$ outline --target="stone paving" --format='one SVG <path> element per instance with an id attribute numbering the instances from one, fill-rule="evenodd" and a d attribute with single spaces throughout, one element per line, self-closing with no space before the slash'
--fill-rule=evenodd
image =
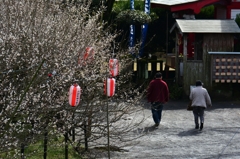
<path id="1" fill-rule="evenodd" d="M 134 158 L 143 159 L 216 159 L 240 159 L 240 101 L 212 101 L 213 105 L 211 108 L 206 109 L 205 114 L 205 122 L 203 130 L 201 131 L 194 129 L 193 115 L 191 111 L 187 111 L 186 108 L 188 101 L 184 100 L 182 101 L 171 101 L 164 105 L 162 120 L 158 128 L 153 127 L 153 122 L 149 105 L 149 103 L 145 103 L 144 110 L 147 115 L 147 120 L 135 130 L 147 132 L 143 137 L 137 139 L 137 143 L 123 148 L 129 152 L 111 152 L 111 159 L 130 159 Z"/>

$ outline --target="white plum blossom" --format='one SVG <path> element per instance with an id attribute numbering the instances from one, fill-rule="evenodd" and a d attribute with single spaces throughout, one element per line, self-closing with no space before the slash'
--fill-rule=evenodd
<path id="1" fill-rule="evenodd" d="M 120 141 L 123 137 L 125 132 L 132 130 L 135 126 L 126 126 L 118 123 L 123 115 L 131 111 L 136 111 L 137 108 L 131 105 L 139 105 L 138 101 L 141 95 L 137 90 L 133 91 L 131 86 L 131 74 L 132 59 L 128 57 L 128 51 L 119 49 L 116 55 L 122 67 L 116 81 L 116 91 L 115 96 L 109 99 L 104 95 L 103 86 L 104 81 L 109 74 L 108 62 L 113 49 L 111 45 L 118 34 L 111 30 L 106 29 L 104 22 L 101 21 L 104 9 L 100 7 L 98 11 L 92 12 L 89 8 L 91 2 L 87 0 L 80 5 L 76 6 L 72 4 L 66 5 L 45 0 L 8 0 L 4 1 L 0 1 L 0 90 L 3 90 L 0 94 L 0 152 L 15 152 L 16 154 L 8 157 L 19 158 L 21 146 L 29 146 L 43 139 L 47 131 L 48 133 L 48 138 L 64 137 L 65 132 L 69 132 L 74 126 L 77 130 L 75 135 L 79 139 L 70 143 L 76 146 L 84 143 L 84 126 L 87 126 L 87 137 L 92 146 L 104 145 L 100 139 L 107 136 L 107 120 L 106 112 L 110 111 L 111 138 Z M 80 103 L 77 107 L 71 107 L 68 103 L 68 94 L 69 88 L 76 81 L 82 88 Z M 87 47 L 92 47 L 94 50 L 94 56 L 84 59 L 85 52 Z M 112 103 L 109 111 L 106 106 L 108 102 Z M 123 145 L 116 142 L 111 142 L 119 146 Z M 40 151 L 36 149 L 32 153 L 36 152 Z M 56 147 L 63 143 L 59 143 Z"/>

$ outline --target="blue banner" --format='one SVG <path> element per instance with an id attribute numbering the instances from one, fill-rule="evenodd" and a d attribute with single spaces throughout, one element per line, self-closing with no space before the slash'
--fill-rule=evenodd
<path id="1" fill-rule="evenodd" d="M 134 42 L 135 38 L 135 25 L 130 25 L 130 33 L 129 46 L 129 50 L 131 54 L 134 54 L 134 50 L 135 40 Z"/>
<path id="2" fill-rule="evenodd" d="M 144 12 L 147 14 L 151 13 L 150 12 L 150 0 L 145 0 L 145 8 Z"/>
<path id="3" fill-rule="evenodd" d="M 134 0 L 130 0 L 130 9 L 133 10 L 134 10 Z"/>
<path id="4" fill-rule="evenodd" d="M 130 27 L 129 42 L 129 51 L 132 55 L 136 52 L 134 50 L 135 40 L 135 25 L 131 24 Z M 134 10 L 134 0 L 130 0 L 130 9 L 133 10 Z"/>
<path id="5" fill-rule="evenodd" d="M 140 58 L 143 54 L 143 51 L 146 39 L 148 27 L 148 24 L 144 24 L 142 25 L 142 29 L 141 33 L 142 31 L 141 38 L 141 45 L 139 53 Z M 151 13 L 150 12 L 150 0 L 145 0 L 145 8 L 144 12 L 147 14 Z"/>

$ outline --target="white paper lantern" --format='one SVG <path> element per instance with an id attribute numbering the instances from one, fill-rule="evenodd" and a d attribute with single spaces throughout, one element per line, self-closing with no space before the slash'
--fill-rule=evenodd
<path id="1" fill-rule="evenodd" d="M 77 84 L 75 84 L 71 86 L 69 90 L 69 104 L 73 107 L 77 106 L 80 102 L 81 89 L 79 85 Z"/>
<path id="2" fill-rule="evenodd" d="M 110 59 L 109 61 L 109 65 L 110 73 L 113 77 L 117 76 L 119 71 L 119 64 L 117 59 Z"/>
<path id="3" fill-rule="evenodd" d="M 104 95 L 105 93 L 108 97 L 112 97 L 115 93 L 115 79 L 113 78 L 108 78 L 106 83 L 106 81 L 105 80 L 104 87 Z"/>

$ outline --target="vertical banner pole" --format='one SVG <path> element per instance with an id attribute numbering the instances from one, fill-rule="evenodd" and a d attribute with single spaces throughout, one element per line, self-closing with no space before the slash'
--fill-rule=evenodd
<path id="1" fill-rule="evenodd" d="M 135 41 L 134 43 L 135 37 L 135 25 L 131 24 L 130 26 L 130 30 L 129 43 L 129 50 L 130 54 L 134 55 L 135 51 L 134 50 Z M 133 10 L 134 10 L 134 0 L 130 0 L 130 9 Z"/>
<path id="2" fill-rule="evenodd" d="M 148 24 L 146 23 L 142 25 L 142 28 L 141 33 L 142 31 L 141 38 L 141 45 L 139 54 L 140 58 L 143 54 L 143 49 L 145 44 L 147 33 L 148 28 Z M 150 12 L 150 0 L 145 0 L 145 7 L 144 12 L 147 14 L 151 13 Z"/>

